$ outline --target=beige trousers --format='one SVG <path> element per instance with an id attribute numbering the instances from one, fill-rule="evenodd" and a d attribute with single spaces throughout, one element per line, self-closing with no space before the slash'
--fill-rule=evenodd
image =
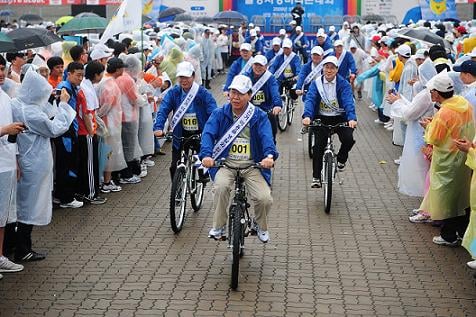
<path id="1" fill-rule="evenodd" d="M 244 177 L 246 189 L 248 195 L 254 203 L 255 219 L 262 231 L 267 231 L 267 216 L 272 206 L 273 200 L 270 187 L 258 169 L 251 168 L 242 172 L 242 176 Z M 221 228 L 227 224 L 231 193 L 234 189 L 234 178 L 236 174 L 236 171 L 223 167 L 218 170 L 213 186 L 214 192 L 214 201 L 215 211 L 213 221 L 213 228 Z"/>

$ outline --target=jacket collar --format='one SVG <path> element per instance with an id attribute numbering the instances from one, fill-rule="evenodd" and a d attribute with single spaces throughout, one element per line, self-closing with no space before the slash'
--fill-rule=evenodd
<path id="1" fill-rule="evenodd" d="M 231 103 L 228 103 L 223 107 L 225 116 L 232 122 L 233 122 L 233 116 Z M 254 125 L 256 123 L 258 116 L 257 118 L 259 108 L 257 106 L 254 113 L 254 114 L 250 121 L 250 125 Z"/>

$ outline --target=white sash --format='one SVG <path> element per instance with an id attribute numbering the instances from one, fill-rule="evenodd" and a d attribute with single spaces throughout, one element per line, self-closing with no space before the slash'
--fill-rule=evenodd
<path id="1" fill-rule="evenodd" d="M 195 82 L 194 82 L 190 90 L 185 97 L 183 101 L 175 113 L 171 121 L 170 126 L 173 131 L 184 115 L 195 98 L 197 93 L 199 89 L 199 85 Z"/>
<path id="2" fill-rule="evenodd" d="M 322 70 L 322 64 L 320 63 L 308 74 L 304 81 L 304 82 L 303 86 L 308 85 Z"/>
<path id="3" fill-rule="evenodd" d="M 255 111 L 255 106 L 248 102 L 248 106 L 244 113 L 241 115 L 215 145 L 213 149 L 213 153 L 212 157 L 215 161 L 223 152 L 236 138 L 248 124 L 253 116 Z"/>
<path id="4" fill-rule="evenodd" d="M 326 93 L 323 87 L 322 78 L 322 76 L 319 76 L 316 80 L 316 85 L 319 93 L 321 97 L 321 101 L 325 103 L 333 112 L 339 113 L 343 112 L 339 107 L 335 107 L 328 98 Z"/>
<path id="5" fill-rule="evenodd" d="M 300 33 L 295 39 L 293 43 L 295 46 L 297 42 L 298 41 L 303 37 L 304 33 Z"/>
<path id="6" fill-rule="evenodd" d="M 274 62 L 279 55 L 283 54 L 283 50 L 281 47 L 280 50 L 275 55 L 268 63 L 269 66 L 273 65 Z"/>
<path id="7" fill-rule="evenodd" d="M 271 72 L 267 71 L 266 71 L 257 82 L 253 85 L 252 90 L 252 98 L 256 93 L 256 92 L 260 90 L 260 89 L 268 80 L 273 74 Z"/>
<path id="8" fill-rule="evenodd" d="M 332 42 L 337 35 L 337 33 L 333 33 L 330 37 L 330 38 Z"/>
<path id="9" fill-rule="evenodd" d="M 277 78 L 279 78 L 283 72 L 285 68 L 289 65 L 291 61 L 296 55 L 293 51 L 284 61 L 283 64 L 281 64 L 280 68 L 275 72 L 274 76 Z"/>
<path id="10" fill-rule="evenodd" d="M 338 59 L 338 67 L 340 67 L 342 62 L 343 62 L 344 59 L 347 52 L 345 51 L 347 50 L 343 50 L 343 51 Z"/>
<path id="11" fill-rule="evenodd" d="M 325 57 L 330 54 L 334 51 L 333 48 L 328 48 L 330 49 L 325 50 L 323 54 L 324 58 Z"/>
<path id="12" fill-rule="evenodd" d="M 251 67 L 253 62 L 253 58 L 251 57 L 242 69 L 239 74 L 240 75 L 241 75 L 248 71 Z"/>

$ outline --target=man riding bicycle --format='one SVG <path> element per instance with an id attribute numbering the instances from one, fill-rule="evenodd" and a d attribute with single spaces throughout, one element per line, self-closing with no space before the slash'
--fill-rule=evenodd
<path id="1" fill-rule="evenodd" d="M 242 173 L 247 191 L 254 202 L 258 238 L 264 243 L 269 240 L 267 217 L 273 202 L 271 194 L 271 168 L 279 155 L 274 144 L 270 122 L 265 112 L 250 103 L 253 85 L 249 77 L 238 75 L 233 80 L 230 86 L 230 102 L 222 107 L 215 110 L 207 122 L 202 134 L 202 143 L 200 155 L 203 166 L 210 168 L 210 173 L 214 181 L 214 202 L 215 210 L 213 222 L 213 227 L 209 232 L 209 237 L 219 240 L 224 236 L 231 191 L 233 190 L 235 172 L 225 167 L 219 169 L 213 168 L 216 160 L 224 159 L 228 165 L 237 167 L 246 166 L 252 163 L 260 163 L 264 169 L 259 170 L 254 168 L 247 169 Z"/>
<path id="2" fill-rule="evenodd" d="M 349 128 L 343 127 L 335 129 L 341 143 L 340 149 L 337 155 L 337 167 L 339 171 L 343 171 L 348 158 L 348 154 L 355 142 L 353 138 L 353 130 L 357 125 L 357 119 L 351 85 L 347 80 L 338 74 L 338 59 L 334 56 L 328 56 L 323 61 L 323 75 L 318 77 L 310 86 L 304 106 L 303 118 L 302 122 L 304 126 L 310 125 L 312 120 L 320 119 L 323 124 L 330 125 L 335 125 L 339 123 L 348 122 Z M 322 187 L 321 174 L 323 157 L 328 135 L 326 129 L 318 129 L 316 135 L 316 143 L 314 147 L 313 164 L 313 178 L 311 188 L 318 188 Z"/>
<path id="3" fill-rule="evenodd" d="M 294 85 L 298 77 L 301 67 L 301 61 L 298 55 L 292 51 L 293 45 L 292 41 L 289 39 L 284 39 L 282 44 L 283 54 L 277 56 L 273 64 L 269 69 L 271 73 L 273 73 L 278 82 L 280 86 L 280 93 L 283 93 L 285 85 L 289 90 Z M 294 100 L 297 100 L 298 96 L 293 92 L 290 97 Z"/>
<path id="4" fill-rule="evenodd" d="M 173 179 L 178 162 L 181 156 L 181 137 L 188 137 L 201 132 L 211 114 L 217 107 L 214 97 L 203 87 L 194 82 L 195 74 L 195 70 L 192 64 L 188 62 L 182 62 L 177 65 L 177 70 L 176 74 L 179 84 L 174 86 L 165 96 L 161 104 L 154 126 L 154 136 L 159 137 L 164 136 L 164 126 L 170 112 L 173 111 L 173 117 L 170 123 L 174 137 L 172 151 L 172 160 L 170 168 L 171 179 Z M 197 141 L 193 146 L 198 151 L 200 145 Z"/>
<path id="5" fill-rule="evenodd" d="M 311 51 L 311 61 L 303 65 L 299 74 L 296 86 L 296 95 L 302 95 L 302 100 L 305 101 L 306 97 L 305 93 L 308 89 L 313 80 L 320 76 L 322 72 L 322 65 L 321 63 L 323 59 L 324 52 L 320 46 L 314 46 Z"/>

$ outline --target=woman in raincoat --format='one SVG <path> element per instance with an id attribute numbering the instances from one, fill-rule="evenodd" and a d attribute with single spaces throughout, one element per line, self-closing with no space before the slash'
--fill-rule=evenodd
<path id="1" fill-rule="evenodd" d="M 161 72 L 166 72 L 169 76 L 172 81 L 174 85 L 176 81 L 176 66 L 184 60 L 184 55 L 182 51 L 177 47 L 173 47 L 164 59 L 160 65 L 160 68 Z"/>
<path id="2" fill-rule="evenodd" d="M 469 205 L 469 194 L 471 171 L 465 164 L 466 154 L 457 149 L 454 140 L 463 139 L 473 139 L 475 133 L 471 106 L 465 98 L 454 95 L 453 82 L 446 73 L 440 73 L 427 83 L 427 88 L 431 94 L 432 101 L 439 103 L 441 107 L 432 119 L 428 118 L 422 119 L 421 123 L 425 128 L 425 142 L 433 146 L 433 151 L 430 169 L 430 186 L 428 194 L 428 205 L 432 220 L 443 220 L 440 235 L 433 238 L 433 242 L 440 245 L 454 246 L 458 244 L 458 235 L 462 237 L 466 229 L 465 210 Z"/>
<path id="3" fill-rule="evenodd" d="M 19 121 L 24 123 L 27 129 L 26 133 L 19 135 L 17 139 L 18 149 L 18 160 L 21 176 L 17 188 L 17 222 L 15 261 L 31 261 L 44 259 L 45 255 L 39 254 L 32 250 L 31 234 L 33 226 L 42 226 L 47 225 L 51 222 L 52 214 L 53 166 L 53 159 L 50 139 L 58 137 L 66 132 L 77 114 L 67 103 L 69 96 L 64 89 L 61 94 L 59 106 L 54 119 L 50 119 L 45 108 L 53 106 L 47 103 L 53 89 L 45 78 L 33 71 L 28 71 L 19 90 L 18 97 L 12 100 L 12 112 L 14 121 Z"/>

